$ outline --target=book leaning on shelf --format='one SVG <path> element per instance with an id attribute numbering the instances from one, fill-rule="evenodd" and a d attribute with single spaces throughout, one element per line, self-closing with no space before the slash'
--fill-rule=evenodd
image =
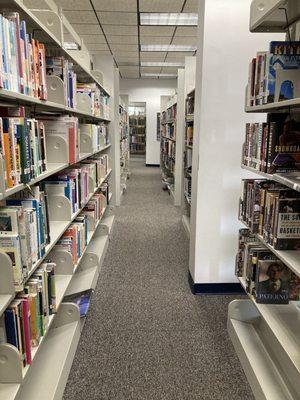
<path id="1" fill-rule="evenodd" d="M 46 246 L 50 241 L 50 231 L 48 211 L 48 199 L 44 192 L 36 185 L 29 191 L 27 190 L 19 193 L 2 202 L 0 209 L 0 252 L 8 255 L 12 262 L 14 283 L 16 292 L 23 290 L 24 282 L 36 262 L 44 256 Z"/>
<path id="2" fill-rule="evenodd" d="M 239 219 L 247 225 L 252 233 L 260 235 L 266 242 L 278 250 L 300 250 L 300 193 L 282 186 L 274 181 L 246 179 L 242 181 L 242 187 L 239 211 Z"/>
<path id="3" fill-rule="evenodd" d="M 246 105 L 249 106 L 261 105 L 300 97 L 300 41 L 272 41 L 269 46 L 269 51 L 261 51 L 257 53 L 256 57 L 251 60 L 249 67 L 248 81 L 246 99 Z"/>
<path id="4" fill-rule="evenodd" d="M 298 114 L 277 113 L 279 114 L 269 114 L 267 123 L 250 123 L 246 124 L 246 130 L 242 153 L 242 165 L 250 167 L 262 172 L 271 173 L 282 173 L 300 171 L 300 122 Z"/>
<path id="5" fill-rule="evenodd" d="M 24 366 L 32 364 L 32 349 L 38 346 L 48 327 L 50 316 L 56 312 L 55 266 L 52 262 L 45 262 L 39 267 L 25 284 L 23 291 L 19 293 L 15 299 L 8 307 L 0 319 L 0 344 L 8 343 L 14 346 L 18 349 L 20 357 L 20 362 Z"/>
<path id="6" fill-rule="evenodd" d="M 240 229 L 239 234 L 239 246 L 236 258 L 236 275 L 243 278 L 245 283 L 245 288 L 248 293 L 254 297 L 257 303 L 272 304 L 288 304 L 290 300 L 295 301 L 300 301 L 300 278 L 296 275 L 283 263 L 266 247 L 253 235 L 249 229 Z"/>

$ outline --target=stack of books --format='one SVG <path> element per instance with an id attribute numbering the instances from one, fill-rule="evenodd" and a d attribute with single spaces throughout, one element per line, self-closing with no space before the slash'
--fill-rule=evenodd
<path id="1" fill-rule="evenodd" d="M 93 145 L 93 152 L 97 152 L 108 144 L 108 132 L 107 128 L 105 124 L 98 125 L 92 124 L 80 124 L 79 128 L 80 130 L 80 134 L 84 134 L 90 137 L 92 141 Z"/>
<path id="2" fill-rule="evenodd" d="M 300 193 L 285 187 L 275 182 L 264 180 L 259 180 L 247 179 L 242 181 L 242 191 L 240 200 L 239 219 L 247 225 L 252 233 L 259 234 L 264 240 L 268 244 L 279 250 L 300 250 Z"/>
<path id="3" fill-rule="evenodd" d="M 23 290 L 23 285 L 25 280 L 36 262 L 45 255 L 45 246 L 50 242 L 50 234 L 47 196 L 37 185 L 28 190 L 19 193 L 3 202 L 4 203 L 0 208 L 0 252 L 8 255 L 12 262 L 15 291 Z"/>
<path id="4" fill-rule="evenodd" d="M 37 347 L 41 339 L 45 335 L 49 322 L 49 317 L 56 312 L 55 272 L 55 264 L 50 262 L 46 262 L 39 267 L 26 283 L 22 292 L 18 294 L 16 298 L 5 311 L 3 316 L 0 320 L 0 343 L 8 343 L 16 347 L 19 352 L 21 362 L 24 367 L 32 363 L 32 348 Z"/>
<path id="5" fill-rule="evenodd" d="M 300 301 L 300 278 L 296 275 L 266 247 L 260 242 L 256 238 L 249 229 L 241 229 L 239 232 L 239 243 L 238 252 L 236 258 L 236 276 L 244 278 L 245 287 L 247 292 L 254 297 L 257 303 L 272 304 L 288 304 L 290 300 L 295 301 Z"/>
<path id="6" fill-rule="evenodd" d="M 298 82 L 300 78 L 300 42 L 296 41 L 292 42 L 288 41 L 272 41 L 269 47 L 269 51 L 262 51 L 257 53 L 256 58 L 253 58 L 249 66 L 249 73 L 246 100 L 246 105 L 249 106 L 261 105 L 278 101 L 289 100 L 300 96 L 298 86 Z"/>

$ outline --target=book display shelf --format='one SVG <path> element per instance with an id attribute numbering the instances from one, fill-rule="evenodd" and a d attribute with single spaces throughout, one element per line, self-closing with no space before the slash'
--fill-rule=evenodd
<path id="1" fill-rule="evenodd" d="M 146 111 L 145 106 L 143 106 L 138 103 L 134 104 L 135 105 L 130 105 L 129 110 L 129 120 L 130 142 L 130 154 L 135 154 L 146 155 Z"/>
<path id="2" fill-rule="evenodd" d="M 0 398 L 4 400 L 61 399 L 85 319 L 80 313 L 78 305 L 63 299 L 84 291 L 91 291 L 95 288 L 114 223 L 113 209 L 111 203 L 114 193 L 110 182 L 113 171 L 111 167 L 114 154 L 110 129 L 110 93 L 103 85 L 102 73 L 91 69 L 91 59 L 83 44 L 81 50 L 65 50 L 63 38 L 64 28 L 71 29 L 64 16 L 52 10 L 29 10 L 21 0 L 0 1 L 1 30 L 5 25 L 11 34 L 1 41 L 2 48 L 7 45 L 7 39 L 14 50 L 14 65 L 8 63 L 9 56 L 1 61 L 0 87 L 0 183 L 0 277 Z M 51 73 L 49 63 L 57 63 L 62 66 L 61 74 Z M 30 64 L 30 55 L 40 62 Z M 127 112 L 121 118 L 128 121 Z"/>
<path id="3" fill-rule="evenodd" d="M 161 146 L 160 144 L 161 152 L 161 157 L 162 178 L 163 182 L 166 186 L 170 194 L 174 197 L 175 189 L 175 179 L 176 157 L 176 132 L 177 110 L 177 96 L 175 95 L 169 99 L 164 110 L 162 110 L 161 115 L 160 121 L 161 127 Z"/>
<path id="4" fill-rule="evenodd" d="M 299 52 L 294 51 L 295 47 L 299 49 L 298 35 L 300 23 L 300 5 L 299 1 L 265 0 L 253 0 L 251 5 L 250 30 L 256 32 L 287 32 L 286 42 L 270 42 L 270 52 L 258 52 L 256 58 L 250 64 L 245 108 L 247 113 L 267 112 L 267 122 L 247 124 L 245 139 L 242 152 L 242 167 L 256 175 L 255 179 L 243 180 L 239 214 L 240 221 L 247 227 L 239 231 L 239 251 L 237 256 L 236 269 L 237 276 L 248 295 L 249 300 L 236 300 L 230 303 L 228 313 L 228 331 L 256 399 L 263 400 L 300 399 L 300 290 L 299 207 L 299 188 L 300 172 L 295 172 L 299 150 L 299 109 L 300 95 L 296 96 L 298 83 L 288 87 L 294 87 L 293 99 L 287 98 L 291 93 L 282 89 L 285 81 L 294 82 L 294 76 L 299 76 Z M 270 77 L 277 59 L 284 54 L 285 62 L 297 59 L 298 67 L 290 70 L 284 68 L 284 64 Z M 275 52 L 280 48 L 280 53 Z"/>
<path id="5" fill-rule="evenodd" d="M 130 173 L 129 168 L 129 159 L 130 155 L 129 146 L 129 123 L 128 110 L 128 106 L 124 100 L 120 96 L 119 103 L 119 112 L 120 134 L 120 169 L 121 191 L 121 195 L 126 189 L 126 182 L 128 178 Z"/>

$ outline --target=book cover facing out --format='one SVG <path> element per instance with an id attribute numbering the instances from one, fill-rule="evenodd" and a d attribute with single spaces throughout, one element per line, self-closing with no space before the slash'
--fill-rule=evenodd
<path id="1" fill-rule="evenodd" d="M 64 297 L 64 302 L 70 302 L 76 304 L 79 308 L 80 313 L 80 317 L 85 317 L 87 314 L 90 305 L 90 301 L 92 293 L 93 293 L 93 289 L 89 289 L 84 291 L 67 296 Z"/>
<path id="2" fill-rule="evenodd" d="M 257 275 L 256 294 L 256 299 L 257 303 L 274 304 L 288 304 L 289 300 L 290 271 L 281 261 L 277 260 L 259 260 L 258 263 Z"/>

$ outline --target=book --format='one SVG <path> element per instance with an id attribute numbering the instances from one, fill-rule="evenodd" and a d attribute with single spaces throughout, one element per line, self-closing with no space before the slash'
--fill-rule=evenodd
<path id="1" fill-rule="evenodd" d="M 289 293 L 290 271 L 281 261 L 277 260 L 259 260 L 258 265 L 256 277 L 256 299 L 257 303 L 272 304 L 289 304 Z"/>
<path id="2" fill-rule="evenodd" d="M 93 295 L 93 289 L 89 289 L 84 291 L 70 295 L 64 297 L 64 302 L 68 302 L 76 304 L 79 308 L 81 318 L 86 317 L 87 314 L 89 309 L 92 293 Z"/>

